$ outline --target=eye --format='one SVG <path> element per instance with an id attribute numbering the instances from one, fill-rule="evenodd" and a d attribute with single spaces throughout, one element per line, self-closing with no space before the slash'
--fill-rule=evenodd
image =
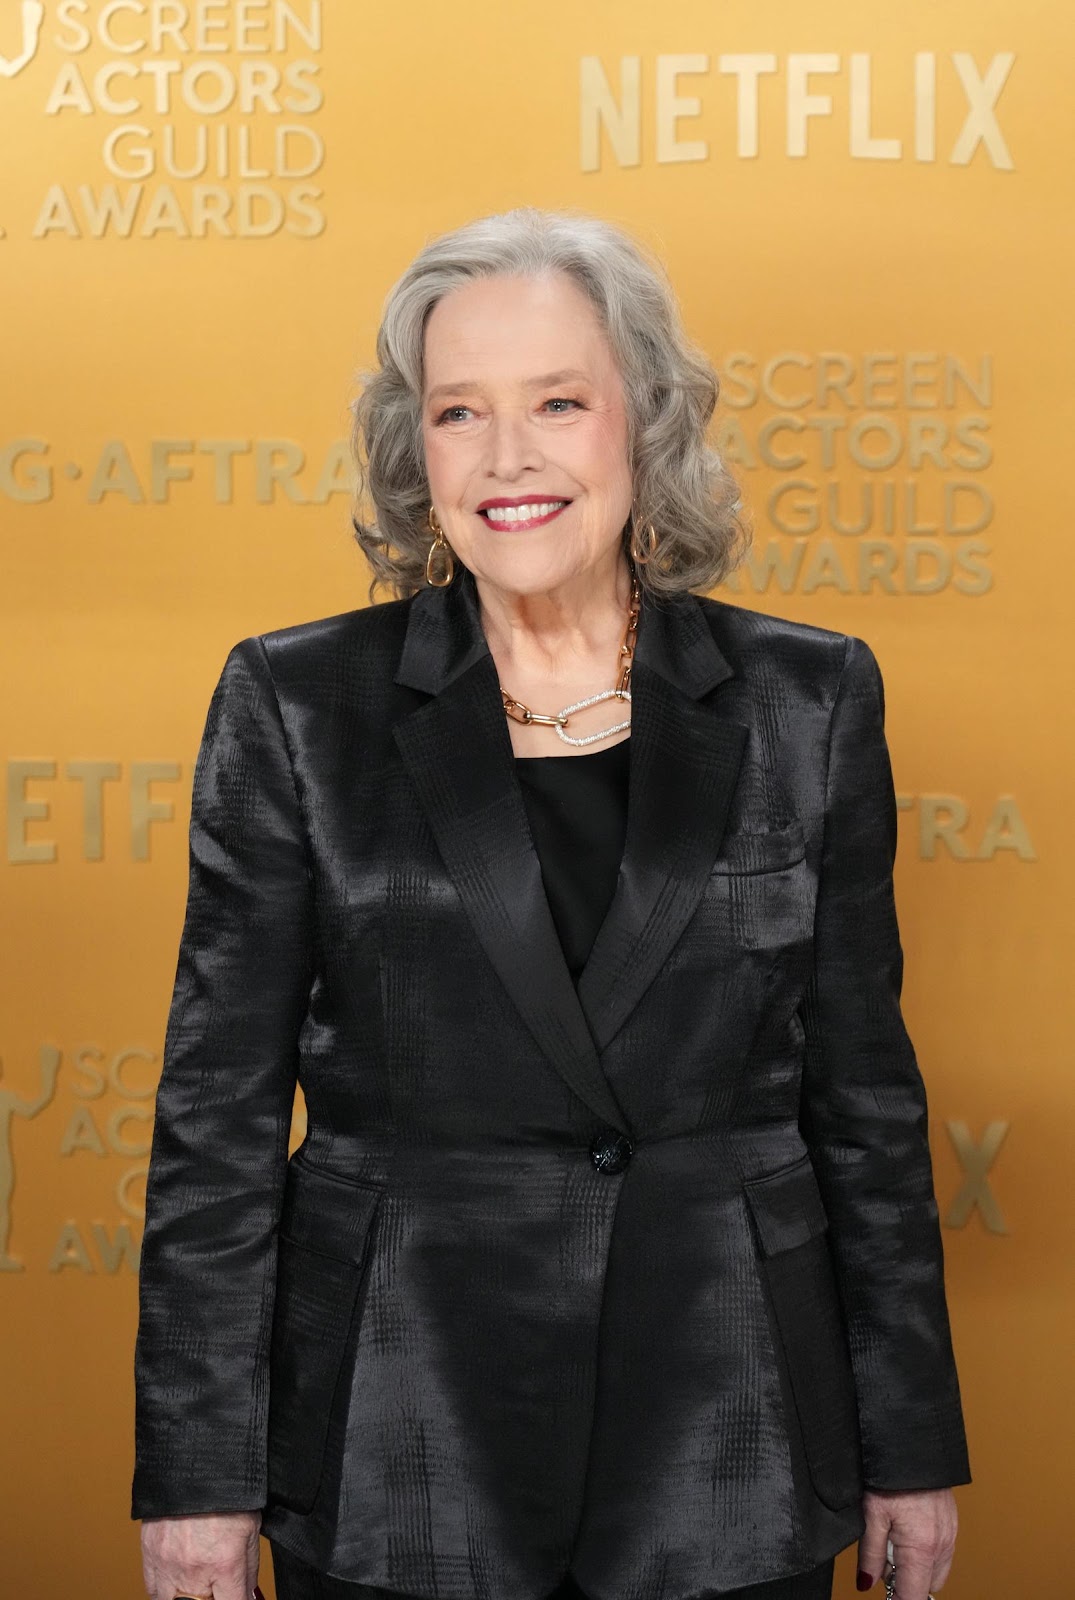
<path id="1" fill-rule="evenodd" d="M 545 402 L 546 405 L 555 406 L 568 406 L 577 408 L 581 408 L 581 403 L 573 399 L 565 397 L 554 397 Z M 554 413 L 560 415 L 567 413 L 562 412 Z"/>
<path id="2" fill-rule="evenodd" d="M 452 413 L 469 411 L 468 407 L 461 405 L 454 405 L 445 409 L 437 419 L 436 425 L 441 426 L 446 420 L 455 421 L 459 419 L 451 415 Z"/>

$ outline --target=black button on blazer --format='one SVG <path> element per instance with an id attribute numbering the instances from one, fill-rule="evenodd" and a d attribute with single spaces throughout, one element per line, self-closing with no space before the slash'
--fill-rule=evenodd
<path id="1" fill-rule="evenodd" d="M 243 640 L 229 654 L 211 703 L 194 780 L 188 901 L 156 1107 L 140 1278 L 133 1517 L 264 1507 L 263 1532 L 305 1561 L 339 1577 L 435 1600 L 542 1600 L 568 1568 L 595 1600 L 684 1600 L 819 1565 L 862 1533 L 862 1490 L 942 1487 L 971 1481 L 946 1302 L 923 1082 L 900 1012 L 902 957 L 893 894 L 896 813 L 878 662 L 863 640 L 694 595 L 643 604 L 634 674 L 627 838 L 614 896 L 577 985 L 572 983 L 545 898 L 473 580 L 464 568 L 451 587 Z M 296 1076 L 304 1088 L 310 1131 L 290 1163 L 286 1151 Z"/>

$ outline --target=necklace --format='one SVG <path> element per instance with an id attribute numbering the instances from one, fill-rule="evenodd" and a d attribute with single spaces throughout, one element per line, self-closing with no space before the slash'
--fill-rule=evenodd
<path id="1" fill-rule="evenodd" d="M 632 571 L 630 593 L 627 610 L 628 620 L 620 655 L 623 663 L 618 681 L 615 687 L 600 692 L 565 707 L 553 714 L 540 714 L 511 696 L 500 686 L 504 708 L 508 716 L 522 724 L 541 724 L 554 726 L 558 737 L 564 742 L 576 746 L 585 746 L 630 727 L 630 717 L 589 735 L 576 737 L 565 732 L 571 714 L 613 698 L 631 703 L 630 681 L 641 600 L 641 588 L 636 574 Z"/>

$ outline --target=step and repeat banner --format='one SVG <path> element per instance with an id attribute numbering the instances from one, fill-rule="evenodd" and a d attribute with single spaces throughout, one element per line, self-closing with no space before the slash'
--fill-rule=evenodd
<path id="1" fill-rule="evenodd" d="M 897 891 L 906 956 L 905 1011 L 930 1093 L 930 1129 L 975 1484 L 957 1491 L 962 1532 L 947 1596 L 1062 1595 L 1072 1427 L 1069 1375 L 1073 999 L 1067 909 L 1072 900 L 1070 435 L 1073 427 L 1070 9 L 1056 1 L 908 0 L 902 7 L 592 0 L 571 7 L 348 0 L 0 0 L 0 289 L 4 313 L 0 451 L 3 864 L 0 868 L 0 1497 L 5 1591 L 35 1600 L 77 1589 L 141 1595 L 138 1525 L 129 1521 L 137 1267 L 154 1094 L 184 906 L 191 775 L 210 695 L 228 650 L 241 637 L 366 604 L 369 577 L 350 536 L 348 405 L 372 352 L 384 294 L 426 239 L 472 217 L 523 203 L 596 212 L 629 228 L 665 260 L 692 336 L 711 353 L 724 385 L 714 428 L 754 522 L 752 552 L 718 597 L 865 637 L 881 661 L 900 816 Z M 839 1559 L 836 1594 L 854 1593 L 854 1549 Z"/>

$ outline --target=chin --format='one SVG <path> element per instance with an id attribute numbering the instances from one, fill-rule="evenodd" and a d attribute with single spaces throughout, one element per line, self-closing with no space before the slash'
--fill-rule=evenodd
<path id="1" fill-rule="evenodd" d="M 565 560 L 561 551 L 551 552 L 534 548 L 530 550 L 517 549 L 510 551 L 482 551 L 479 566 L 473 569 L 479 582 L 485 580 L 504 590 L 521 595 L 544 593 L 593 574 L 604 561 L 604 555 L 598 555 L 589 560 L 580 558 Z"/>
<path id="2" fill-rule="evenodd" d="M 530 596 L 540 596 L 554 591 L 585 575 L 575 571 L 554 571 L 531 576 L 515 573 L 508 574 L 501 578 L 491 580 L 504 591 L 522 598 Z"/>

